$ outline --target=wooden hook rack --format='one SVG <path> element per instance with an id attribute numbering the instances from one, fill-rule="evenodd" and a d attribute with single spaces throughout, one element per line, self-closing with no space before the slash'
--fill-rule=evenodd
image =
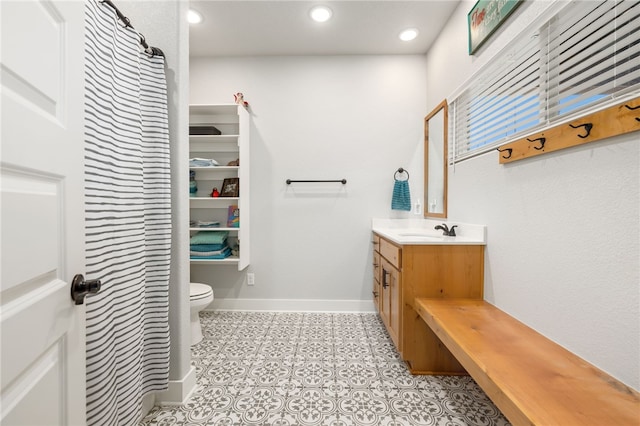
<path id="1" fill-rule="evenodd" d="M 500 165 L 543 154 L 632 132 L 640 131 L 640 98 L 636 98 L 594 113 L 581 117 L 572 122 L 561 124 L 498 147 Z"/>

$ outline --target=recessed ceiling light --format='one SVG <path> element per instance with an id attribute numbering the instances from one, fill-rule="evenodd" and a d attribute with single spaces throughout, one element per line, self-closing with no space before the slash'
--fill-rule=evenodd
<path id="1" fill-rule="evenodd" d="M 403 31 L 399 34 L 399 38 L 403 41 L 410 41 L 416 38 L 418 34 L 418 30 L 414 28 L 410 28 Z"/>
<path id="2" fill-rule="evenodd" d="M 202 15 L 198 12 L 192 9 L 188 9 L 187 19 L 190 24 L 196 24 L 201 23 L 203 19 Z"/>
<path id="3" fill-rule="evenodd" d="M 329 7 L 325 6 L 314 6 L 310 11 L 310 15 L 313 20 L 317 22 L 325 22 L 330 19 L 332 15 L 332 11 Z"/>

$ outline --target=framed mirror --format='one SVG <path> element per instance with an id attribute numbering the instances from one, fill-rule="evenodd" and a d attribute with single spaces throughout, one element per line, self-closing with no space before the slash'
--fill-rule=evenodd
<path id="1" fill-rule="evenodd" d="M 425 190 L 424 199 L 424 217 L 447 218 L 447 196 L 448 132 L 448 108 L 446 98 L 438 105 L 425 117 L 424 124 L 424 139 L 425 143 L 424 148 L 424 175 L 425 181 L 424 186 Z"/>

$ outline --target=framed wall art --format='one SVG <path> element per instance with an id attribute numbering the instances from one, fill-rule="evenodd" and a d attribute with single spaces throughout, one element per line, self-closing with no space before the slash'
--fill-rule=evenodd
<path id="1" fill-rule="evenodd" d="M 470 56 L 488 39 L 522 2 L 522 0 L 478 0 L 467 16 L 468 36 L 468 50 Z"/>

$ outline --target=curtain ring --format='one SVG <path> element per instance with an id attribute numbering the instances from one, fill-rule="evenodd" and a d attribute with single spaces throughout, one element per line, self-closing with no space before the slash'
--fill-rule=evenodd
<path id="1" fill-rule="evenodd" d="M 399 168 L 394 174 L 394 180 L 397 181 L 398 181 L 398 179 L 397 175 L 399 174 L 406 173 L 407 177 L 408 178 L 404 179 L 408 181 L 410 176 L 408 171 L 402 168 Z"/>

